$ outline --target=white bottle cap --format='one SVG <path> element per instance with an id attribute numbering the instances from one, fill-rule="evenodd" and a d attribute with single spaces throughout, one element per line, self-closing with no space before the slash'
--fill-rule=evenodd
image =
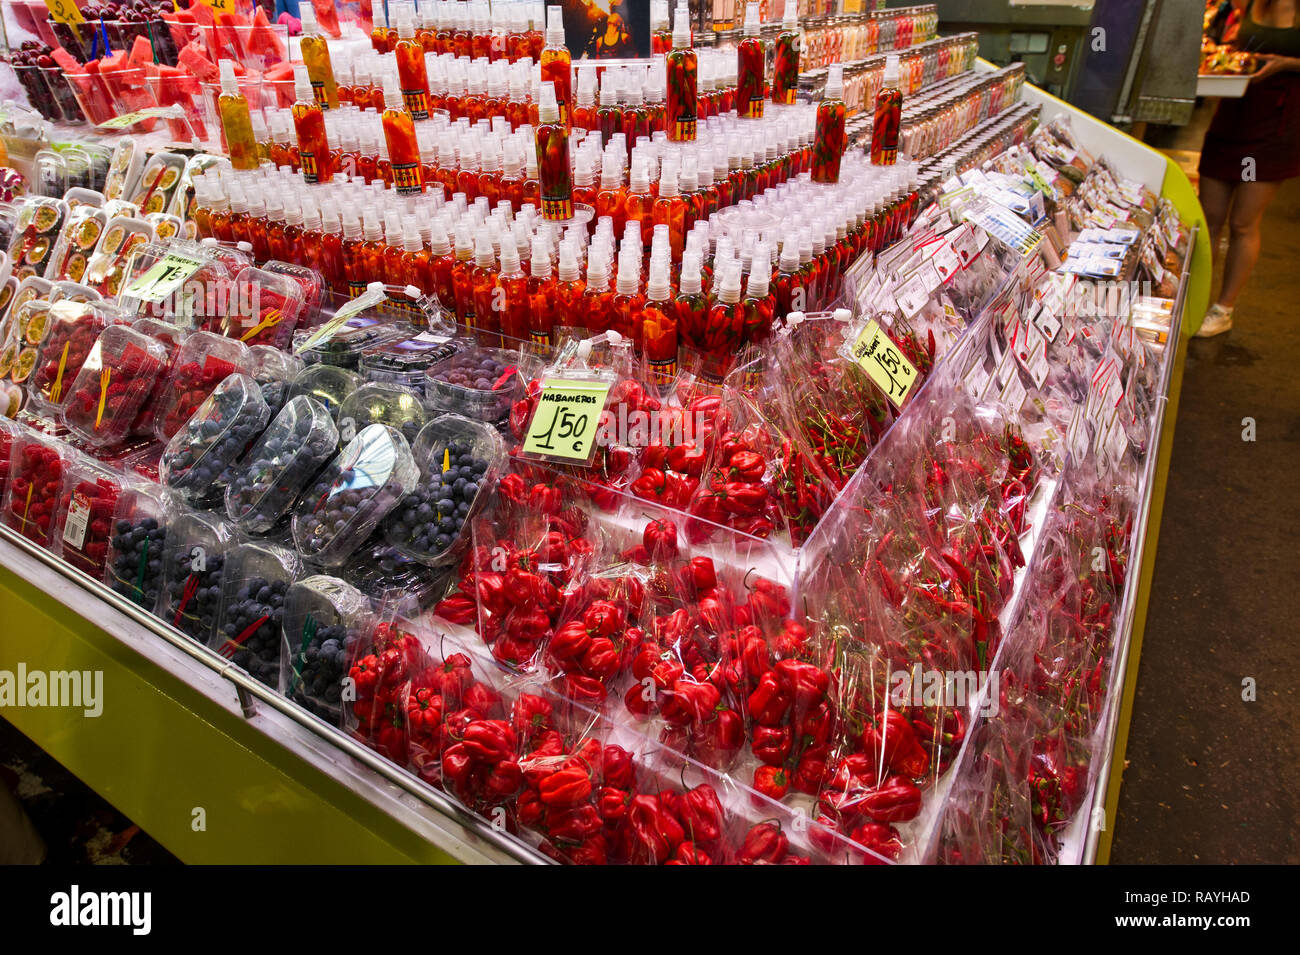
<path id="1" fill-rule="evenodd" d="M 760 31 L 760 22 L 759 3 L 755 2 L 748 2 L 745 9 L 744 36 L 757 36 Z"/>
<path id="2" fill-rule="evenodd" d="M 293 67 L 295 96 L 299 102 L 314 102 L 314 95 L 306 63 L 295 63 Z"/>
<path id="3" fill-rule="evenodd" d="M 843 64 L 833 64 L 828 67 L 828 72 L 823 99 L 828 100 L 842 100 L 844 91 L 843 78 Z"/>
<path id="4" fill-rule="evenodd" d="M 224 59 L 219 61 L 220 88 L 223 95 L 237 95 L 239 91 L 237 84 L 237 80 L 234 71 L 234 60 Z"/>
<path id="5" fill-rule="evenodd" d="M 884 75 L 884 83 L 887 87 L 898 82 L 900 78 L 900 57 L 894 53 L 886 56 L 886 61 Z"/>
<path id="6" fill-rule="evenodd" d="M 532 253 L 530 261 L 531 267 L 531 274 L 536 277 L 545 277 L 550 275 L 552 271 L 549 243 L 548 239 L 542 235 L 536 235 L 532 241 Z"/>
<path id="7" fill-rule="evenodd" d="M 685 49 L 691 46 L 691 21 L 689 9 L 686 3 L 679 2 L 674 15 L 673 34 L 672 39 L 673 47 L 677 49 Z"/>
<path id="8" fill-rule="evenodd" d="M 563 7 L 558 5 L 549 5 L 547 9 L 547 24 L 545 34 L 545 43 L 547 47 L 552 48 L 563 47 L 565 42 L 565 33 L 563 21 Z"/>

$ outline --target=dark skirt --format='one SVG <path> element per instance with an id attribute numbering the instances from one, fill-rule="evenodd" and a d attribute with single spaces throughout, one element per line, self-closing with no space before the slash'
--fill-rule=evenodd
<path id="1" fill-rule="evenodd" d="M 1300 176 L 1300 73 L 1276 75 L 1249 87 L 1244 97 L 1233 99 L 1221 99 L 1203 143 L 1199 166 L 1201 176 L 1229 182 L 1251 179 L 1264 182 L 1278 181 Z M 1254 159 L 1253 176 L 1248 176 L 1247 159 Z"/>

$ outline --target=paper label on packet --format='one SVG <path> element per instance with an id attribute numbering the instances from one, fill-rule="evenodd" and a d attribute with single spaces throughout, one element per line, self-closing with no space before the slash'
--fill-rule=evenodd
<path id="1" fill-rule="evenodd" d="M 920 374 L 874 320 L 869 321 L 850 346 L 849 355 L 897 407 L 901 407 Z"/>
<path id="2" fill-rule="evenodd" d="M 81 549 L 84 545 L 85 538 L 90 518 L 91 507 L 90 502 L 81 492 L 74 492 L 70 501 L 62 536 L 64 542 L 76 549 Z"/>

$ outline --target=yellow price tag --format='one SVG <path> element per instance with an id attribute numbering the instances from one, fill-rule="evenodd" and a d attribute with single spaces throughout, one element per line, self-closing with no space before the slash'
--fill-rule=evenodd
<path id="1" fill-rule="evenodd" d="M 161 303 L 178 289 L 204 264 L 199 260 L 173 253 L 168 253 L 144 273 L 134 280 L 122 293 L 123 297 L 137 299 L 144 302 Z"/>
<path id="2" fill-rule="evenodd" d="M 67 24 L 82 24 L 86 22 L 77 5 L 75 0 L 45 0 L 46 5 L 55 21 Z"/>
<path id="3" fill-rule="evenodd" d="M 587 463 L 592 457 L 603 410 L 612 382 L 599 380 L 555 378 L 543 378 L 540 398 L 523 445 L 523 451 L 527 454 Z"/>
<path id="4" fill-rule="evenodd" d="M 918 377 L 919 373 L 875 321 L 868 322 L 851 347 L 851 353 L 854 360 L 886 395 L 895 406 L 900 408 Z"/>
<path id="5" fill-rule="evenodd" d="M 234 0 L 199 0 L 202 4 L 215 11 L 222 12 L 233 12 L 237 9 Z"/>

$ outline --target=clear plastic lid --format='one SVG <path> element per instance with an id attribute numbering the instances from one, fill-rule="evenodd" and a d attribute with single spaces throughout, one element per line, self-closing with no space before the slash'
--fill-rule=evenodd
<path id="1" fill-rule="evenodd" d="M 40 546 L 53 550 L 57 545 L 60 519 L 64 516 L 58 508 L 66 466 L 74 452 L 61 442 L 24 428 L 12 438 L 9 456 L 8 485 L 4 495 L 3 518 L 6 525 Z"/>
<path id="2" fill-rule="evenodd" d="M 250 348 L 250 354 L 253 360 L 252 375 L 260 384 L 264 397 L 273 415 L 277 414 L 284 406 L 290 395 L 293 379 L 304 370 L 304 362 L 296 356 L 267 345 L 257 345 Z"/>
<path id="3" fill-rule="evenodd" d="M 403 384 L 423 390 L 425 370 L 448 359 L 470 344 L 467 339 L 458 339 L 421 331 L 413 337 L 396 340 L 366 350 L 361 357 L 359 367 L 361 374 L 373 381 Z"/>
<path id="4" fill-rule="evenodd" d="M 288 591 L 301 572 L 301 560 L 292 550 L 266 542 L 247 542 L 227 550 L 223 575 L 221 608 L 217 630 L 208 643 L 212 648 L 264 684 L 278 690 L 281 642 L 281 625 Z"/>
<path id="5" fill-rule="evenodd" d="M 309 318 L 318 311 L 327 283 L 319 271 L 299 264 L 275 260 L 269 260 L 260 266 L 263 271 L 279 275 L 283 275 L 295 281 L 301 289 L 304 303 L 304 319 Z"/>
<path id="6" fill-rule="evenodd" d="M 75 455 L 70 458 L 65 472 L 59 508 L 62 513 L 59 521 L 61 528 L 57 542 L 60 550 L 56 551 L 67 563 L 97 580 L 104 576 L 112 534 L 112 518 L 122 491 L 122 479 L 119 473 L 84 455 Z"/>
<path id="7" fill-rule="evenodd" d="M 69 300 L 82 303 L 94 302 L 103 300 L 102 296 L 95 290 L 83 284 L 68 280 L 61 280 L 53 283 L 50 292 L 49 301 L 54 302 L 65 300 Z"/>
<path id="8" fill-rule="evenodd" d="M 370 424 L 384 424 L 397 429 L 412 445 L 427 419 L 427 414 L 419 395 L 411 389 L 402 386 L 377 383 L 367 383 L 359 386 L 343 403 L 338 413 L 339 428 L 344 442 Z"/>
<path id="9" fill-rule="evenodd" d="M 427 370 L 425 385 L 426 401 L 436 414 L 458 414 L 474 420 L 495 424 L 506 418 L 514 401 L 522 395 L 521 357 L 518 353 L 485 347 L 472 347 L 461 351 L 446 361 Z"/>
<path id="10" fill-rule="evenodd" d="M 234 273 L 229 262 L 214 254 L 215 250 L 178 240 L 169 243 L 151 242 L 136 246 L 128 255 L 125 273 L 118 295 L 118 304 L 125 315 L 137 317 L 153 317 L 190 329 L 204 328 L 223 315 L 234 284 Z M 172 260 L 175 264 L 198 263 L 179 286 L 170 288 L 155 301 L 154 296 L 129 293 L 138 281 L 170 254 L 181 258 Z M 247 266 L 241 263 L 240 270 Z"/>
<path id="11" fill-rule="evenodd" d="M 102 209 L 86 205 L 79 207 L 70 213 L 53 251 L 47 273 L 51 279 L 81 282 L 85 276 L 90 258 L 96 249 L 108 222 L 108 214 Z"/>
<path id="12" fill-rule="evenodd" d="M 246 268 L 238 274 L 234 301 L 228 302 L 223 315 L 215 321 L 213 330 L 249 345 L 268 345 L 281 349 L 290 347 L 295 329 L 306 314 L 305 301 L 301 286 L 292 278 L 257 268 Z"/>
<path id="13" fill-rule="evenodd" d="M 191 503 L 210 500 L 225 482 L 226 471 L 261 434 L 267 426 L 270 414 L 258 383 L 248 375 L 235 373 L 223 380 L 168 443 L 162 455 L 159 471 L 161 483 L 180 493 Z"/>
<path id="14" fill-rule="evenodd" d="M 101 333 L 74 379 L 69 397 L 62 407 L 62 420 L 65 425 L 92 445 L 103 447 L 119 444 L 130 435 L 145 404 L 168 372 L 169 354 L 166 346 L 143 332 L 124 325 L 110 325 Z"/>
<path id="15" fill-rule="evenodd" d="M 233 470 L 225 494 L 226 515 L 242 530 L 249 533 L 267 533 L 289 512 L 301 491 L 337 451 L 339 431 L 328 412 L 312 398 L 300 394 L 288 401 L 249 451 Z"/>
<path id="16" fill-rule="evenodd" d="M 44 276 L 55 243 L 68 213 L 67 204 L 60 199 L 30 196 L 24 199 L 18 213 L 8 251 L 12 267 L 12 273 L 20 282 L 30 276 Z"/>
<path id="17" fill-rule="evenodd" d="M 119 140 L 113 151 L 104 187 L 104 195 L 106 199 L 119 199 L 129 192 L 133 191 L 138 180 L 144 164 L 144 151 L 133 137 L 127 136 Z"/>
<path id="18" fill-rule="evenodd" d="M 8 486 L 9 473 L 14 439 L 26 430 L 11 418 L 0 415 L 0 502 L 2 502 Z"/>
<path id="19" fill-rule="evenodd" d="M 309 348 L 297 352 L 307 364 L 325 364 L 354 370 L 358 368 L 361 356 L 367 350 L 386 343 L 416 336 L 420 331 L 412 325 L 393 322 L 390 317 L 373 309 L 365 311 L 351 318 L 327 340 Z M 297 335 L 305 337 L 309 332 L 303 329 Z"/>
<path id="20" fill-rule="evenodd" d="M 366 596 L 346 581 L 328 575 L 315 575 L 299 579 L 290 587 L 284 603 L 280 665 L 280 692 L 323 720 L 337 726 L 341 721 L 343 680 L 347 675 L 354 648 L 368 640 L 374 622 Z"/>
<path id="21" fill-rule="evenodd" d="M 109 298 L 116 298 L 127 284 L 128 270 L 132 253 L 142 246 L 149 244 L 153 238 L 152 226 L 144 220 L 132 217 L 116 216 L 109 220 L 104 230 L 98 247 L 88 262 L 83 282 Z"/>
<path id="22" fill-rule="evenodd" d="M 185 158 L 176 153 L 160 152 L 153 155 L 146 164 L 129 198 L 140 210 L 144 214 L 165 212 L 185 170 Z"/>
<path id="23" fill-rule="evenodd" d="M 41 344 L 37 350 L 33 371 L 27 383 L 27 390 L 30 406 L 44 416 L 54 419 L 71 394 L 74 381 L 88 358 L 101 332 L 117 318 L 116 313 L 102 303 L 82 303 L 63 301 L 49 306 L 45 316 L 46 327 Z M 28 326 L 29 335 L 36 330 L 37 315 L 33 315 Z"/>
<path id="24" fill-rule="evenodd" d="M 173 369 L 156 410 L 153 433 L 161 442 L 168 442 L 185 424 L 218 385 L 233 373 L 247 374 L 251 361 L 248 348 L 243 343 L 213 333 L 200 331 L 191 333 L 181 345 L 174 360 Z"/>
<path id="25" fill-rule="evenodd" d="M 456 568 L 450 565 L 434 567 L 414 559 L 386 542 L 357 551 L 343 570 L 344 575 L 370 598 L 372 606 L 381 606 L 407 616 L 416 617 L 442 599 L 451 587 Z"/>
<path id="26" fill-rule="evenodd" d="M 112 590 L 151 612 L 157 608 L 163 581 L 163 563 L 170 498 L 163 489 L 149 481 L 128 477 L 114 511 L 112 531 L 104 580 Z"/>
<path id="27" fill-rule="evenodd" d="M 235 540 L 235 531 L 227 522 L 214 515 L 179 507 L 172 514 L 168 523 L 163 552 L 164 587 L 159 603 L 158 615 L 166 622 L 197 641 L 207 644 L 216 631 L 222 596 L 222 584 L 226 550 Z"/>
<path id="28" fill-rule="evenodd" d="M 415 487 L 419 473 L 406 440 L 395 429 L 376 424 L 363 429 L 328 465 L 315 485 L 304 496 L 293 517 L 293 536 L 298 550 L 311 561 L 327 566 L 338 566 L 348 558 L 383 519 Z"/>
<path id="29" fill-rule="evenodd" d="M 354 373 L 338 366 L 326 364 L 315 364 L 307 367 L 293 379 L 290 390 L 291 395 L 306 395 L 316 400 L 337 420 L 342 403 L 362 384 L 361 378 Z"/>
<path id="30" fill-rule="evenodd" d="M 450 564 L 460 557 L 468 543 L 470 522 L 489 498 L 505 457 L 505 447 L 499 434 L 492 426 L 450 413 L 434 419 L 421 430 L 413 446 L 413 456 L 420 470 L 418 485 L 385 520 L 384 537 L 403 554 L 430 565 Z"/>

